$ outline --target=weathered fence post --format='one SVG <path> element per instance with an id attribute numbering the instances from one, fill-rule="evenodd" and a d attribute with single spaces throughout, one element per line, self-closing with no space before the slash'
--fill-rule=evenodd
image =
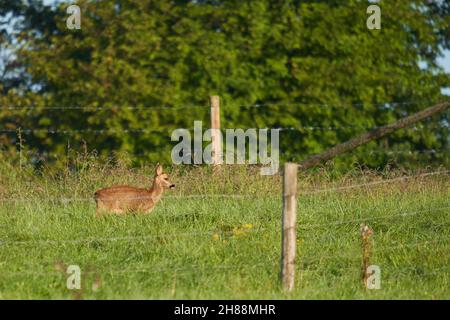
<path id="1" fill-rule="evenodd" d="M 371 251 L 371 247 L 370 238 L 373 234 L 373 230 L 368 226 L 364 224 L 361 224 L 360 228 L 360 232 L 362 241 L 362 281 L 367 289 L 368 285 L 367 281 L 369 277 L 368 268 L 370 265 Z"/>
<path id="2" fill-rule="evenodd" d="M 213 129 L 211 133 L 212 149 L 212 161 L 214 166 L 218 166 L 221 162 L 221 158 L 222 148 L 221 143 L 222 143 L 220 135 L 220 101 L 219 96 L 210 96 L 211 118 L 211 129 Z"/>
<path id="3" fill-rule="evenodd" d="M 282 230 L 282 248 L 281 275 L 283 286 L 287 291 L 291 291 L 294 287 L 295 271 L 296 239 L 296 211 L 297 205 L 296 201 L 297 179 L 297 169 L 298 165 L 294 163 L 286 163 L 284 167 L 283 178 L 283 207 Z"/>

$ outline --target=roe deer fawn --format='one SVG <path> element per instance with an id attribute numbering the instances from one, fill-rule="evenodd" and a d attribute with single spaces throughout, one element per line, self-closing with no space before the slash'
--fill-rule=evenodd
<path id="1" fill-rule="evenodd" d="M 123 185 L 115 186 L 108 188 L 101 189 L 95 192 L 94 196 L 97 208 L 96 211 L 98 217 L 104 213 L 124 214 L 129 213 L 150 213 L 158 201 L 161 199 L 164 189 L 168 188 L 173 189 L 176 185 L 171 183 L 167 174 L 163 172 L 162 166 L 158 164 L 156 168 L 156 175 L 155 175 L 152 188 L 148 189 L 143 188 L 139 188 Z"/>

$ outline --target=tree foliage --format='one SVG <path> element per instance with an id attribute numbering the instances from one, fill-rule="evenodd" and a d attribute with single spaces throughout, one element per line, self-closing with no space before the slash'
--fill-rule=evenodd
<path id="1" fill-rule="evenodd" d="M 80 0 L 82 22 L 80 31 L 66 28 L 67 3 L 46 7 L 39 1 L 8 1 L 0 1 L 0 14 L 3 18 L 1 50 L 15 53 L 3 62 L 4 75 L 0 83 L 0 126 L 4 129 L 0 134 L 4 148 L 16 148 L 17 128 L 22 128 L 26 146 L 33 150 L 64 154 L 68 144 L 76 150 L 84 145 L 105 155 L 115 151 L 127 151 L 151 161 L 169 161 L 171 148 L 170 133 L 173 128 L 192 128 L 194 120 L 203 120 L 206 127 L 209 119 L 208 99 L 209 95 L 220 95 L 222 103 L 222 126 L 229 128 L 304 128 L 281 132 L 281 146 L 284 159 L 297 160 L 343 141 L 372 127 L 380 126 L 444 99 L 440 88 L 450 85 L 450 77 L 435 63 L 444 48 L 450 48 L 450 24 L 449 5 L 446 1 L 402 0 L 381 1 L 381 30 L 369 30 L 366 25 L 368 1 L 305 1 L 243 0 L 186 1 L 144 0 L 140 1 Z M 408 155 L 401 160 L 405 163 L 448 163 L 449 131 L 447 113 L 415 128 L 401 131 L 361 150 L 438 150 L 437 154 Z M 362 153 L 357 158 L 370 166 L 385 165 L 388 158 L 382 153 L 368 156 Z M 348 165 L 355 157 L 344 157 L 341 162 Z M 25 129 L 44 129 L 29 132 Z"/>

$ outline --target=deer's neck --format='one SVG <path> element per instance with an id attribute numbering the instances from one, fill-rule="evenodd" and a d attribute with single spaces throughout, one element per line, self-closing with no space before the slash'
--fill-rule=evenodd
<path id="1" fill-rule="evenodd" d="M 155 181 L 154 180 L 151 190 L 150 190 L 152 194 L 152 198 L 154 202 L 156 202 L 160 200 L 162 196 L 164 189 L 160 184 Z"/>

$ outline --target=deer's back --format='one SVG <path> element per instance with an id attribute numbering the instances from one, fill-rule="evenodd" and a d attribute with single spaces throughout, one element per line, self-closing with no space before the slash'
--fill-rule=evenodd
<path id="1" fill-rule="evenodd" d="M 127 186 L 113 186 L 113 187 L 101 189 L 95 192 L 95 200 L 97 204 L 97 210 L 100 211 L 105 210 L 120 213 L 124 213 L 128 211 L 149 211 L 155 206 L 155 202 L 150 191 L 146 189 Z"/>
<path id="2" fill-rule="evenodd" d="M 125 185 L 116 185 L 118 186 L 114 186 L 101 189 L 95 192 L 96 194 L 101 195 L 116 194 L 123 193 L 123 194 L 127 193 L 146 192 L 147 192 L 147 189 L 134 187 Z"/>

